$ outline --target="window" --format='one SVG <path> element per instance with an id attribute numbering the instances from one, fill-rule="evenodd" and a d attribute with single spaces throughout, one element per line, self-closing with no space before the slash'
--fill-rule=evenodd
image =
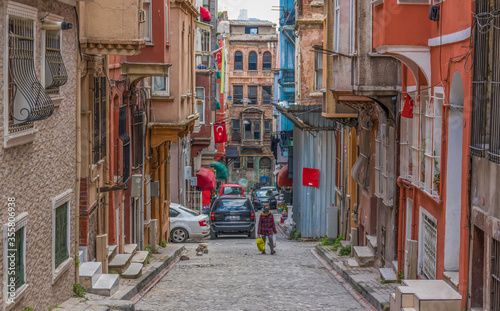
<path id="1" fill-rule="evenodd" d="M 272 100 L 272 86 L 262 86 L 262 103 L 265 104 L 270 104 Z"/>
<path id="2" fill-rule="evenodd" d="M 319 90 L 323 89 L 323 54 L 321 53 L 315 53 L 315 90 Z"/>
<path id="3" fill-rule="evenodd" d="M 253 51 L 249 53 L 248 68 L 248 70 L 257 70 L 257 53 Z"/>
<path id="4" fill-rule="evenodd" d="M 10 283 L 9 278 L 14 277 L 14 288 L 8 288 L 5 284 L 4 287 L 4 293 L 5 291 L 4 302 L 8 305 L 12 305 L 17 300 L 21 298 L 27 287 L 26 281 L 26 226 L 28 213 L 24 212 L 19 215 L 11 222 L 3 226 L 4 261 L 7 265 L 4 265 L 4 284 Z M 8 267 L 13 267 L 13 270 L 8 270 Z M 10 273 L 8 271 L 14 271 L 14 274 Z M 11 203 L 15 201 L 8 201 Z"/>
<path id="5" fill-rule="evenodd" d="M 480 157 L 484 157 L 487 155 L 489 160 L 500 164 L 500 83 L 500 68 L 498 61 L 500 58 L 500 46 L 498 43 L 500 36 L 500 26 L 497 19 L 483 30 L 475 26 L 474 57 L 473 86 L 471 143 L 470 150 L 471 154 Z M 494 7 L 490 5 L 490 1 L 486 0 L 479 0 L 475 1 L 476 14 L 485 16 L 490 15 L 500 9 L 500 2 L 494 1 Z"/>
<path id="6" fill-rule="evenodd" d="M 195 110 L 200 116 L 199 120 L 200 124 L 204 124 L 205 122 L 205 117 L 204 119 L 205 113 L 205 88 L 203 87 L 196 87 L 196 103 Z"/>
<path id="7" fill-rule="evenodd" d="M 271 159 L 268 157 L 262 157 L 259 162 L 259 167 L 262 169 L 270 169 L 271 167 Z"/>
<path id="8" fill-rule="evenodd" d="M 265 70 L 271 70 L 272 66 L 272 56 L 270 52 L 267 51 L 263 53 L 263 60 L 262 69 Z"/>
<path id="9" fill-rule="evenodd" d="M 203 7 L 207 9 L 209 12 L 210 10 L 210 0 L 203 0 Z"/>
<path id="10" fill-rule="evenodd" d="M 384 204 L 388 206 L 392 206 L 393 202 L 394 176 L 394 161 L 390 158 L 394 151 L 394 127 L 383 124 L 379 124 L 379 129 L 376 134 L 375 175 L 375 193 L 379 198 L 383 199 Z"/>
<path id="11" fill-rule="evenodd" d="M 93 137 L 94 141 L 93 150 L 93 156 L 94 164 L 96 164 L 102 159 L 106 156 L 106 108 L 107 86 L 107 78 L 104 76 L 100 77 L 94 77 L 93 95 L 94 101 L 93 105 L 94 109 L 93 113 L 94 121 L 94 133 Z"/>
<path id="12" fill-rule="evenodd" d="M 255 120 L 254 123 L 254 140 L 260 140 L 261 138 L 261 121 L 257 120 Z"/>
<path id="13" fill-rule="evenodd" d="M 62 205 L 56 208 L 55 225 L 55 266 L 56 268 L 67 259 L 69 258 L 69 253 L 68 232 L 69 228 L 68 223 L 68 212 L 69 214 L 68 205 L 68 201 Z"/>
<path id="14" fill-rule="evenodd" d="M 238 119 L 234 119 L 231 121 L 232 125 L 232 130 L 231 139 L 234 140 L 239 141 L 241 140 L 240 125 L 240 120 Z"/>
<path id="15" fill-rule="evenodd" d="M 356 0 L 350 0 L 349 21 L 349 53 L 355 53 L 356 49 Z"/>
<path id="16" fill-rule="evenodd" d="M 233 104 L 237 105 L 238 104 L 242 104 L 241 100 L 243 99 L 243 86 L 241 85 L 233 85 Z"/>
<path id="17" fill-rule="evenodd" d="M 168 70 L 168 75 L 169 76 L 165 77 L 156 76 L 152 78 L 152 93 L 153 95 L 162 96 L 170 96 L 170 67 Z"/>
<path id="18" fill-rule="evenodd" d="M 246 120 L 243 122 L 244 126 L 244 131 L 245 131 L 244 135 L 244 139 L 247 140 L 251 140 L 252 136 L 252 124 L 247 120 Z"/>
<path id="19" fill-rule="evenodd" d="M 254 167 L 254 157 L 250 156 L 248 157 L 247 158 L 247 168 L 249 169 L 253 169 Z"/>
<path id="20" fill-rule="evenodd" d="M 340 0 L 334 0 L 335 5 L 334 8 L 334 51 L 338 52 L 339 50 L 339 40 L 340 30 L 339 32 L 340 26 Z"/>
<path id="21" fill-rule="evenodd" d="M 233 164 L 233 168 L 237 169 L 241 168 L 241 159 L 242 158 L 238 157 L 234 160 Z"/>
<path id="22" fill-rule="evenodd" d="M 248 99 L 251 101 L 250 104 L 257 104 L 258 94 L 258 87 L 256 86 L 248 86 Z"/>
<path id="23" fill-rule="evenodd" d="M 171 208 L 169 208 L 169 217 L 176 217 L 180 215 L 181 214 L 177 211 Z"/>
<path id="24" fill-rule="evenodd" d="M 196 61 L 197 69 L 206 69 L 210 67 L 211 51 L 210 43 L 211 33 L 209 30 L 204 29 L 197 27 L 196 30 L 195 46 L 196 54 Z"/>
<path id="25" fill-rule="evenodd" d="M 45 33 L 45 47 L 44 56 L 45 60 L 44 65 L 44 79 L 46 92 L 53 95 L 59 94 L 59 87 L 67 83 L 68 77 L 61 53 L 61 30 L 53 31 L 47 30 Z"/>
<path id="26" fill-rule="evenodd" d="M 436 257 L 437 235 L 437 220 L 421 207 L 420 221 L 419 258 L 419 274 L 426 278 L 431 280 L 436 278 Z"/>
<path id="27" fill-rule="evenodd" d="M 267 119 L 265 120 L 264 121 L 264 132 L 267 133 L 271 133 L 272 131 L 272 119 Z"/>
<path id="28" fill-rule="evenodd" d="M 143 3 L 143 9 L 145 13 L 145 20 L 143 24 L 143 37 L 146 41 L 147 42 L 152 42 L 152 7 L 151 0 L 144 0 Z"/>
<path id="29" fill-rule="evenodd" d="M 8 115 L 8 127 L 5 127 L 6 134 L 31 129 L 34 121 L 46 119 L 52 115 L 54 109 L 54 105 L 50 97 L 41 84 L 38 79 L 34 61 L 35 49 L 35 42 L 37 11 L 35 8 L 23 8 L 12 9 L 18 11 L 23 10 L 25 14 L 33 18 L 27 19 L 18 17 L 11 15 L 8 16 L 8 46 L 6 50 L 8 62 L 4 66 L 4 78 L 7 88 L 5 93 L 9 95 L 4 112 Z M 12 2 L 8 2 L 8 7 L 17 5 Z"/>
<path id="30" fill-rule="evenodd" d="M 245 27 L 245 34 L 258 34 L 258 27 L 247 27 L 249 26 Z"/>
<path id="31" fill-rule="evenodd" d="M 242 52 L 238 51 L 236 51 L 234 57 L 234 70 L 243 70 L 243 56 Z"/>

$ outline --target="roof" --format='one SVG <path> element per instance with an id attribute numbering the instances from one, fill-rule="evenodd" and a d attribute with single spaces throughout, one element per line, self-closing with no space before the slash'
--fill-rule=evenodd
<path id="1" fill-rule="evenodd" d="M 271 26 L 275 25 L 273 22 L 265 20 L 230 20 L 230 25 L 234 25 L 251 26 Z"/>
<path id="2" fill-rule="evenodd" d="M 306 105 L 294 104 L 285 106 L 278 104 L 273 104 L 277 109 L 280 112 L 287 118 L 297 126 L 302 129 L 325 130 L 335 130 L 337 127 L 337 122 L 334 120 L 326 118 L 322 116 L 322 105 Z"/>
<path id="3" fill-rule="evenodd" d="M 220 187 L 220 188 L 225 187 L 238 187 L 242 188 L 242 186 L 237 184 L 222 184 Z"/>

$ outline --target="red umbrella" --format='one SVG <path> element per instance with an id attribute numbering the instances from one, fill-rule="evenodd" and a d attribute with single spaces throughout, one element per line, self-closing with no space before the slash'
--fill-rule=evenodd
<path id="1" fill-rule="evenodd" d="M 210 13 L 206 8 L 202 7 L 200 7 L 200 9 L 201 17 L 202 17 L 204 21 L 211 21 L 211 17 Z"/>
<path id="2" fill-rule="evenodd" d="M 201 167 L 199 171 L 198 171 L 196 175 L 197 179 L 197 186 L 201 188 L 202 191 L 210 191 L 215 189 L 216 181 L 215 175 L 211 170 L 207 168 Z"/>
<path id="3" fill-rule="evenodd" d="M 278 186 L 283 187 L 292 187 L 293 185 L 293 178 L 288 178 L 288 164 L 281 168 L 278 174 Z"/>

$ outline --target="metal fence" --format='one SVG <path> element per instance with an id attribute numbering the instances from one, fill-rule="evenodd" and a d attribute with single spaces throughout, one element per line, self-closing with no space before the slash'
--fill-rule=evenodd
<path id="1" fill-rule="evenodd" d="M 202 212 L 202 191 L 187 191 L 187 202 L 186 207 L 195 211 Z"/>

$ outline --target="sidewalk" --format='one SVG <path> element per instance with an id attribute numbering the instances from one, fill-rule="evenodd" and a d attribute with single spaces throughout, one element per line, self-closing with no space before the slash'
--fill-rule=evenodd
<path id="1" fill-rule="evenodd" d="M 57 311 L 91 311 L 128 310 L 132 311 L 135 310 L 134 305 L 130 300 L 138 293 L 165 269 L 170 265 L 175 263 L 185 248 L 183 245 L 168 244 L 166 248 L 160 248 L 159 253 L 150 255 L 150 263 L 143 267 L 142 276 L 137 279 L 128 279 L 120 278 L 120 290 L 110 297 L 91 294 L 87 294 L 85 298 L 71 298 L 52 310 Z"/>
<path id="2" fill-rule="evenodd" d="M 351 268 L 344 265 L 344 261 L 352 257 L 342 256 L 331 250 L 331 246 L 323 246 L 317 245 L 316 248 L 317 253 L 349 283 L 371 304 L 378 310 L 383 311 L 389 310 L 389 297 L 391 293 L 394 293 L 399 283 L 382 283 L 378 268 L 373 267 L 359 267 Z"/>

